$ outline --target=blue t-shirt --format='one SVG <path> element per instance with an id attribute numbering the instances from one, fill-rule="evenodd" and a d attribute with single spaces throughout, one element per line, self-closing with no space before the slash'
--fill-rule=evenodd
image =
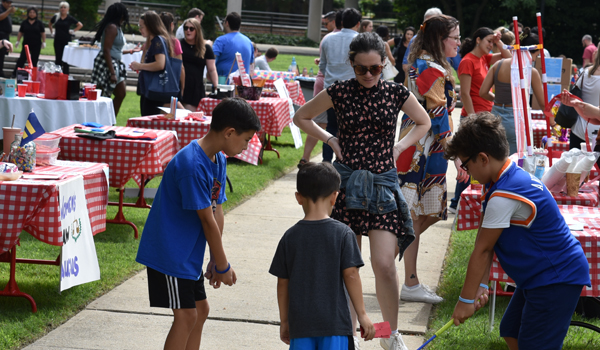
<path id="1" fill-rule="evenodd" d="M 248 37 L 239 32 L 232 32 L 221 36 L 216 39 L 213 44 L 213 51 L 216 58 L 216 62 L 217 74 L 220 76 L 228 76 L 230 69 L 232 73 L 238 70 L 237 64 L 233 64 L 236 52 L 241 54 L 245 69 L 248 74 L 250 74 L 250 65 L 254 60 L 254 50 L 252 43 Z"/>
<path id="2" fill-rule="evenodd" d="M 221 204 L 226 201 L 225 191 L 226 177 L 226 158 L 221 152 L 216 155 L 216 163 L 211 161 L 200 146 L 196 139 L 177 153 L 169 163 L 166 169 L 146 222 L 140 242 L 136 261 L 167 275 L 185 279 L 196 280 L 200 278 L 202 271 L 206 241 L 201 221 L 196 211 L 212 206 L 214 212 L 217 204 Z"/>
<path id="3" fill-rule="evenodd" d="M 531 289 L 554 284 L 583 285 L 591 286 L 588 262 L 580 243 L 571 233 L 555 201 L 550 192 L 541 181 L 509 161 L 505 166 L 497 182 L 490 186 L 486 185 L 485 201 L 482 203 L 484 212 L 491 197 L 500 196 L 524 202 L 532 208 L 532 213 L 528 220 L 516 222 L 511 221 L 510 226 L 503 230 L 494 247 L 495 252 L 504 270 L 516 283 L 519 288 L 526 289 Z"/>

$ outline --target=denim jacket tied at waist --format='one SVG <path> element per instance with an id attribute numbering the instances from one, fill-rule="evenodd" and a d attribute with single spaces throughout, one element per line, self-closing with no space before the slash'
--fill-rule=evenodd
<path id="1" fill-rule="evenodd" d="M 398 181 L 397 170 L 394 168 L 382 174 L 374 174 L 366 170 L 353 170 L 349 167 L 338 162 L 332 163 L 341 177 L 341 187 L 346 189 L 345 198 L 347 210 L 366 210 L 373 214 L 381 215 L 398 210 L 402 234 L 398 236 L 398 243 L 400 250 L 399 257 L 401 261 L 405 249 L 412 243 L 415 238 L 413 227 L 412 220 L 408 206 L 402 193 Z"/>

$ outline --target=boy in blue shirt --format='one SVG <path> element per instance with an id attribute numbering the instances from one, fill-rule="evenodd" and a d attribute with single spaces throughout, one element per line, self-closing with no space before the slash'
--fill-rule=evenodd
<path id="1" fill-rule="evenodd" d="M 226 156 L 234 156 L 246 149 L 251 138 L 260 128 L 260 121 L 251 106 L 241 98 L 225 99 L 215 107 L 209 132 L 206 136 L 189 144 L 177 153 L 167 166 L 144 228 L 140 243 L 136 261 L 147 266 L 150 306 L 173 309 L 174 321 L 165 342 L 164 349 L 199 349 L 202 329 L 208 315 L 209 308 L 203 283 L 205 276 L 214 288 L 219 288 L 222 283 L 231 287 L 236 281 L 236 275 L 225 254 L 221 238 L 223 232 L 224 218 L 222 203 L 226 201 Z M 206 242 L 210 249 L 210 259 L 203 277 L 202 271 Z"/>
<path id="2" fill-rule="evenodd" d="M 470 258 L 463 288 L 452 317 L 456 325 L 462 323 L 487 302 L 489 273 L 494 251 L 503 268 L 516 283 L 517 287 L 501 322 L 500 333 L 510 349 L 557 349 L 561 348 L 584 284 L 591 287 L 588 262 L 579 241 L 573 237 L 554 199 L 542 182 L 513 163 L 508 157 L 508 142 L 500 119 L 488 112 L 468 115 L 462 120 L 458 131 L 446 147 L 445 154 L 447 159 L 461 159 L 461 167 L 475 179 L 485 185 L 482 198 L 483 216 L 473 252 Z"/>
<path id="3" fill-rule="evenodd" d="M 362 288 L 358 268 L 364 265 L 354 233 L 348 226 L 329 217 L 338 194 L 341 180 L 340 175 L 330 163 L 315 163 L 309 162 L 302 166 L 298 172 L 296 199 L 303 208 L 305 217 L 286 232 L 280 241 L 271 265 L 269 272 L 278 278 L 277 291 L 281 323 L 280 330 L 280 339 L 294 350 L 325 349 L 330 350 L 354 349 L 353 331 L 348 296 L 356 311 L 359 323 L 365 331 L 364 336 L 366 340 L 371 340 L 375 334 L 375 328 L 366 313 L 362 293 Z"/>

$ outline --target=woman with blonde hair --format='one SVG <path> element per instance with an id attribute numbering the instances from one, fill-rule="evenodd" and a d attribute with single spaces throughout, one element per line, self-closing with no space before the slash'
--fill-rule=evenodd
<path id="1" fill-rule="evenodd" d="M 204 40 L 200 22 L 194 18 L 187 18 L 183 24 L 185 38 L 179 40 L 183 51 L 183 63 L 186 73 L 185 86 L 187 87 L 184 91 L 182 98 L 182 102 L 185 108 L 189 110 L 195 111 L 200 101 L 205 95 L 205 89 L 203 75 L 205 66 L 207 70 L 207 78 L 215 87 L 218 83 L 218 79 L 215 62 L 215 56 L 211 46 Z"/>
<path id="2" fill-rule="evenodd" d="M 50 34 L 53 34 L 53 27 L 56 31 L 54 38 L 55 60 L 56 65 L 62 66 L 63 73 L 69 74 L 69 65 L 63 62 L 62 60 L 64 48 L 72 38 L 73 34 L 83 27 L 82 23 L 69 14 L 69 10 L 70 6 L 68 2 L 64 1 L 59 3 L 59 12 L 52 17 L 49 23 Z M 75 29 L 71 29 L 73 25 L 75 25 Z"/>
<path id="3" fill-rule="evenodd" d="M 147 39 L 142 60 L 142 63 L 137 62 L 133 62 L 129 65 L 132 70 L 141 71 L 157 72 L 165 69 L 166 61 L 166 54 L 173 58 L 173 49 L 169 34 L 158 14 L 153 11 L 147 11 L 140 17 L 139 24 L 141 35 Z M 140 97 L 140 108 L 142 116 L 160 114 L 164 113 L 158 107 L 162 106 L 166 101 L 157 101 L 148 99 L 142 94 Z M 139 75 L 141 91 L 145 91 L 145 86 L 144 75 Z"/>

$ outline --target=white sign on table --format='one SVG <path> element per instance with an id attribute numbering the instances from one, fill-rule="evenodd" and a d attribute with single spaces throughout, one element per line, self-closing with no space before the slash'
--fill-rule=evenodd
<path id="1" fill-rule="evenodd" d="M 88 214 L 84 187 L 83 176 L 79 175 L 66 182 L 59 185 L 59 206 L 61 222 L 61 227 L 63 234 L 63 244 L 61 252 L 61 265 L 60 292 L 74 286 L 86 283 L 100 279 L 100 271 L 92 232 Z"/>
<path id="2" fill-rule="evenodd" d="M 295 109 L 294 109 L 292 100 L 289 96 L 284 80 L 280 78 L 274 82 L 274 85 L 280 97 L 280 98 L 287 99 L 288 101 L 290 112 L 290 122 L 289 126 L 294 140 L 296 149 L 302 148 L 303 143 L 300 130 L 293 122 L 293 118 L 295 114 Z"/>

